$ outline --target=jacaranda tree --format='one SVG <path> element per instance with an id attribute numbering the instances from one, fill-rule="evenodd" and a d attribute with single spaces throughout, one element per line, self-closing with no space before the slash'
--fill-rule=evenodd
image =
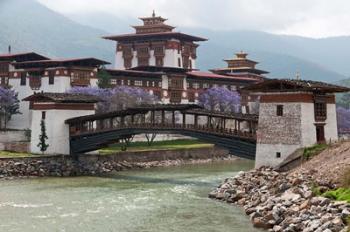
<path id="1" fill-rule="evenodd" d="M 346 109 L 342 107 L 337 107 L 337 115 L 338 131 L 341 132 L 349 132 L 350 130 L 350 109 Z"/>
<path id="2" fill-rule="evenodd" d="M 141 88 L 125 86 L 120 86 L 113 88 L 106 88 L 104 89 L 96 87 L 77 87 L 73 88 L 68 92 L 73 93 L 87 94 L 91 95 L 98 96 L 102 101 L 97 104 L 97 110 L 99 113 L 115 111 L 142 104 L 155 104 L 158 100 L 156 96 L 150 94 Z"/>
<path id="3" fill-rule="evenodd" d="M 240 94 L 236 91 L 231 91 L 226 88 L 220 87 L 216 87 L 208 89 L 199 95 L 199 104 L 203 106 L 205 109 L 218 111 L 225 112 L 240 112 L 241 106 L 241 99 Z"/>
<path id="4" fill-rule="evenodd" d="M 18 93 L 11 89 L 10 88 L 0 87 L 0 128 L 2 129 L 6 129 L 8 121 L 10 121 L 11 117 L 16 114 L 20 114 L 19 107 Z"/>

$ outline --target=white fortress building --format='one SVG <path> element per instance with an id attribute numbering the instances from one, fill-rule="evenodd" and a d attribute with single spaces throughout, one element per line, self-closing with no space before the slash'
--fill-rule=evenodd
<path id="1" fill-rule="evenodd" d="M 105 39 L 112 40 L 117 42 L 116 48 L 115 69 L 128 69 L 139 66 L 148 66 L 169 67 L 189 69 L 195 69 L 197 56 L 196 51 L 199 45 L 194 42 L 205 41 L 208 39 L 173 31 L 175 27 L 165 24 L 166 19 L 159 16 L 156 16 L 153 11 L 152 17 L 139 18 L 143 21 L 143 25 L 139 26 L 133 26 L 135 33 L 104 37 Z"/>
<path id="2" fill-rule="evenodd" d="M 11 86 L 18 94 L 18 98 L 20 101 L 20 110 L 21 114 L 13 115 L 12 119 L 9 121 L 8 128 L 13 129 L 29 129 L 31 126 L 32 115 L 30 113 L 30 103 L 21 100 L 37 92 L 48 92 L 63 93 L 76 86 L 97 86 L 97 75 L 98 69 L 101 65 L 110 64 L 104 61 L 93 58 L 67 59 L 50 59 L 36 53 L 32 52 L 31 53 L 11 54 L 0 54 L 0 78 L 2 86 Z"/>

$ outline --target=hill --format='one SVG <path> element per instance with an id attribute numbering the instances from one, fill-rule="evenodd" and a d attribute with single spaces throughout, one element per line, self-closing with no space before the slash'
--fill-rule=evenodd
<path id="1" fill-rule="evenodd" d="M 98 13 L 70 16 L 63 16 L 51 10 L 34 0 L 0 0 L 0 52 L 7 52 L 7 48 L 10 44 L 14 52 L 31 51 L 36 51 L 51 57 L 94 57 L 113 62 L 115 46 L 113 42 L 101 39 L 102 35 L 130 32 L 129 24 L 137 23 L 137 19 L 120 19 L 112 15 Z M 317 40 L 299 37 L 274 35 L 268 33 L 253 31 L 216 31 L 197 28 L 179 28 L 185 32 L 206 37 L 210 39 L 199 47 L 198 67 L 203 70 L 218 67 L 222 67 L 226 65 L 221 59 L 232 57 L 234 52 L 242 50 L 249 52 L 251 58 L 261 62 L 258 68 L 265 69 L 270 72 L 270 77 L 284 77 L 293 78 L 299 71 L 302 78 L 307 79 L 327 81 L 331 82 L 345 79 L 348 72 L 346 63 L 350 58 L 350 39 L 345 37 Z"/>
<path id="2" fill-rule="evenodd" d="M 106 34 L 106 32 L 79 24 L 45 7 L 34 0 L 0 0 L 0 26 L 1 30 L 0 37 L 0 52 L 7 52 L 8 45 L 11 45 L 14 52 L 31 51 L 35 51 L 51 57 L 95 57 L 111 61 L 113 60 L 114 43 L 101 39 L 101 36 Z"/>

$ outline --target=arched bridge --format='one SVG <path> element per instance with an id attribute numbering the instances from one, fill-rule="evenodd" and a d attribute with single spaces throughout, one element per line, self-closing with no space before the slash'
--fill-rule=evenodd
<path id="1" fill-rule="evenodd" d="M 166 105 L 148 105 L 129 108 L 125 110 L 101 114 L 90 115 L 68 119 L 65 123 L 69 125 L 70 137 L 70 144 L 71 154 L 76 154 L 88 152 L 102 148 L 109 144 L 114 143 L 122 139 L 129 138 L 136 134 L 151 133 L 161 133 L 180 134 L 193 137 L 216 145 L 227 149 L 233 154 L 243 158 L 255 159 L 256 145 L 256 131 L 258 119 L 258 115 L 235 113 L 225 113 L 205 110 L 197 105 L 179 105 L 170 104 Z"/>

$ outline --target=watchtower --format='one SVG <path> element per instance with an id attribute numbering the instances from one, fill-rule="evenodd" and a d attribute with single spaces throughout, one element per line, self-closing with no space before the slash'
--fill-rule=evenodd
<path id="1" fill-rule="evenodd" d="M 45 93 L 41 92 L 32 95 L 22 100 L 30 102 L 30 108 L 32 116 L 31 127 L 31 140 L 30 149 L 31 153 L 41 153 L 39 146 L 38 148 L 39 138 L 41 131 L 41 121 L 44 121 L 46 133 L 48 138 L 46 142 L 50 146 L 43 154 L 70 154 L 69 133 L 69 127 L 65 124 L 65 120 L 70 118 L 93 114 L 95 113 L 95 105 L 99 100 L 97 97 L 89 95 L 62 93 Z"/>
<path id="2" fill-rule="evenodd" d="M 291 80 L 287 79 L 281 80 L 277 79 L 273 79 L 244 88 L 260 98 L 260 103 L 257 136 L 256 167 L 265 166 L 276 166 L 299 148 L 304 147 L 311 146 L 318 143 L 324 143 L 327 141 L 334 141 L 338 139 L 335 98 L 334 93 L 341 92 L 348 92 L 350 89 L 343 87 L 320 82 L 301 80 Z"/>

